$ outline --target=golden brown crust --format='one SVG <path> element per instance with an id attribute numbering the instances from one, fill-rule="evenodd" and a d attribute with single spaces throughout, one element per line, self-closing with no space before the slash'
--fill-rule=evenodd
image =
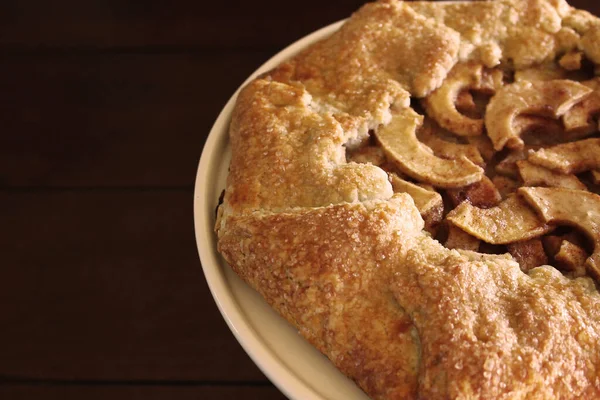
<path id="1" fill-rule="evenodd" d="M 232 159 L 225 201 L 225 213 L 241 213 L 259 210 L 279 211 L 295 207 L 316 207 L 345 202 L 363 201 L 373 198 L 389 198 L 393 193 L 385 171 L 371 165 L 352 163 L 346 165 L 344 144 L 356 138 L 353 132 L 344 131 L 339 123 L 332 115 L 318 113 L 313 109 L 311 96 L 302 88 L 268 80 L 256 80 L 241 92 L 232 117 L 231 134 Z"/>
<path id="2" fill-rule="evenodd" d="M 392 286 L 397 300 L 411 316 L 419 333 L 422 354 L 419 395 L 425 398 L 515 398 L 523 399 L 596 398 L 600 395 L 600 358 L 598 350 L 600 343 L 600 297 L 590 280 L 569 280 L 551 267 L 536 268 L 527 275 L 522 273 L 517 263 L 507 259 L 476 255 L 470 260 L 440 251 L 431 239 L 424 239 L 425 243 L 411 251 L 405 263 L 411 267 L 395 275 L 396 280 Z"/>
<path id="3" fill-rule="evenodd" d="M 415 332 L 411 321 L 395 301 L 390 289 L 380 290 L 390 278 L 394 267 L 406 252 L 411 236 L 421 233 L 423 222 L 409 195 L 400 195 L 388 201 L 346 204 L 314 209 L 298 209 L 288 213 L 268 214 L 264 213 L 230 218 L 219 242 L 219 249 L 237 273 L 259 291 L 282 315 L 299 328 L 302 335 L 330 358 L 342 372 L 357 380 L 362 387 L 376 398 L 409 398 L 416 395 L 418 355 Z"/>
<path id="4" fill-rule="evenodd" d="M 470 3 L 408 3 L 386 0 L 364 6 L 336 33 L 246 86 L 238 97 L 230 128 L 232 158 L 224 202 L 219 209 L 217 224 L 218 248 L 233 269 L 336 365 L 374 399 L 503 398 L 507 399 L 600 398 L 600 295 L 590 278 L 568 279 L 548 265 L 523 273 L 510 257 L 446 249 L 423 231 L 424 223 L 410 195 L 394 193 L 386 173 L 376 165 L 347 162 L 345 149 L 359 146 L 383 126 L 393 126 L 396 117 L 408 111 L 410 96 L 424 97 L 439 87 L 457 62 L 470 60 L 492 68 L 500 63 L 526 69 L 578 48 L 593 63 L 599 57 L 598 19 L 568 6 L 563 0 L 504 0 Z"/>

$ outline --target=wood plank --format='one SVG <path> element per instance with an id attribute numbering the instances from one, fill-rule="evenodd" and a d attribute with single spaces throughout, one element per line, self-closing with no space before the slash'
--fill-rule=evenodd
<path id="1" fill-rule="evenodd" d="M 340 2 L 308 0 L 290 7 L 273 0 L 213 2 L 208 3 L 194 0 L 171 2 L 157 1 L 113 0 L 109 1 L 95 0 L 82 2 L 75 0 L 59 0 L 52 2 L 37 0 L 4 0 L 0 8 L 0 46 L 15 48 L 35 48 L 39 46 L 80 47 L 90 46 L 102 48 L 140 46 L 151 46 L 263 48 L 282 47 L 319 28 L 348 16 L 364 2 L 359 0 L 347 0 Z"/>
<path id="2" fill-rule="evenodd" d="M 90 54 L 81 56 L 65 55 L 36 57 L 24 56 L 4 57 L 0 63 L 0 118 L 3 132 L 0 136 L 0 186 L 192 186 L 198 161 L 205 140 L 221 108 L 245 78 L 272 54 L 265 52 L 206 52 L 195 54 Z"/>
<path id="3" fill-rule="evenodd" d="M 39 0 L 4 0 L 0 6 L 0 47 L 34 49 L 40 47 L 94 47 L 109 48 L 113 47 L 150 46 L 263 48 L 282 47 L 318 28 L 347 17 L 367 1 L 361 0 L 330 1 L 306 0 L 289 7 L 276 0 L 213 2 L 209 3 L 191 0 L 167 2 L 157 0 L 140 2 L 133 0 L 90 1 L 60 0 L 50 2 Z M 600 15 L 600 4 L 595 0 L 571 0 L 570 4 Z"/>
<path id="4" fill-rule="evenodd" d="M 211 51 L 186 54 L 141 53 L 133 54 L 108 54 L 104 53 L 4 56 L 0 65 L 0 118 L 3 122 L 3 133 L 0 137 L 0 186 L 190 186 L 194 179 L 198 159 L 205 139 L 222 106 L 238 85 L 275 51 L 250 51 L 228 52 Z M 67 14 L 81 11 L 81 5 L 66 9 Z M 14 6 L 24 12 L 28 3 Z"/>
<path id="5" fill-rule="evenodd" d="M 16 385 L 5 385 L 0 387 L 0 398 L 15 400 L 28 400 L 33 399 L 56 400 L 104 400 L 108 399 L 115 400 L 160 400 L 164 399 L 173 400 L 196 400 L 200 399 L 221 400 L 241 399 L 248 400 L 286 400 L 285 396 L 274 387 L 270 386 L 260 387 L 221 387 L 217 386 L 197 387 L 133 386 L 120 387 L 116 386 L 38 386 Z"/>
<path id="6" fill-rule="evenodd" d="M 193 227 L 191 191 L 91 191 L 0 193 L 0 218 L 3 230 L 0 289 L 0 342 L 2 346 L 0 361 L 0 377 L 20 377 L 33 379 L 102 380 L 183 380 L 225 382 L 266 382 L 265 378 L 239 346 L 220 315 L 206 285 L 196 250 Z"/>

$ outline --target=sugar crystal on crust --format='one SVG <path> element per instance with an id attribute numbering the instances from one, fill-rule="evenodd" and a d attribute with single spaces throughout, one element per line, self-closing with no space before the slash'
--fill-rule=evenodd
<path id="1" fill-rule="evenodd" d="M 226 192 L 217 219 L 218 248 L 231 267 L 340 369 L 374 399 L 502 398 L 509 399 L 600 398 L 600 294 L 590 277 L 571 279 L 549 265 L 523 272 L 509 254 L 497 255 L 447 249 L 424 230 L 424 220 L 409 193 L 395 193 L 382 163 L 358 163 L 346 157 L 346 149 L 361 149 L 380 131 L 399 122 L 398 116 L 413 112 L 410 99 L 425 98 L 445 83 L 446 76 L 458 64 L 467 62 L 514 73 L 512 77 L 528 80 L 543 66 L 574 50 L 591 63 L 600 64 L 600 20 L 585 11 L 575 10 L 563 0 L 511 0 L 435 3 L 386 0 L 364 5 L 339 30 L 246 86 L 238 97 L 230 128 L 232 158 Z M 506 177 L 499 173 L 488 184 L 502 187 L 503 204 L 536 205 L 536 193 L 552 199 L 557 188 L 518 189 L 519 170 L 515 164 Z M 484 134 L 442 148 L 474 146 L 480 152 L 479 163 L 491 162 L 494 150 Z M 555 228 L 540 206 L 521 210 L 527 221 L 539 221 L 536 237 Z M 540 156 L 551 150 L 532 153 L 522 150 L 519 156 L 545 168 Z M 546 114 L 534 116 L 540 122 L 550 114 L 543 108 L 525 111 Z M 596 220 L 578 224 L 596 234 Z M 422 153 L 435 154 L 427 145 L 417 143 Z M 521 223 L 506 217 L 502 226 Z M 462 202 L 459 211 L 476 207 Z M 444 187 L 444 182 L 432 181 L 435 188 Z M 559 144 L 553 150 L 576 146 Z"/>

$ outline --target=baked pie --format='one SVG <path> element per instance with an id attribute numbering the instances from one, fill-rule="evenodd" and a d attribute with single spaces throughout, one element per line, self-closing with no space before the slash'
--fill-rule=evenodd
<path id="1" fill-rule="evenodd" d="M 218 248 L 231 267 L 340 369 L 374 399 L 437 398 L 600 398 L 600 131 L 600 19 L 569 6 L 564 0 L 510 0 L 434 3 L 385 0 L 363 6 L 337 32 L 248 84 L 239 94 L 230 126 L 232 157 L 225 195 L 217 216 Z"/>

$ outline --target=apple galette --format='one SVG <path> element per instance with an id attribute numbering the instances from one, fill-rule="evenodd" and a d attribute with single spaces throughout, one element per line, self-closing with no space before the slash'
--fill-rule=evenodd
<path id="1" fill-rule="evenodd" d="M 310 342 L 374 399 L 508 398 L 513 399 L 600 398 L 600 129 L 600 19 L 571 7 L 563 0 L 503 0 L 480 2 L 405 2 L 389 0 L 365 5 L 346 22 L 340 30 L 248 84 L 239 94 L 230 127 L 232 158 L 223 203 L 219 206 L 216 227 L 219 251 L 233 268 Z"/>

